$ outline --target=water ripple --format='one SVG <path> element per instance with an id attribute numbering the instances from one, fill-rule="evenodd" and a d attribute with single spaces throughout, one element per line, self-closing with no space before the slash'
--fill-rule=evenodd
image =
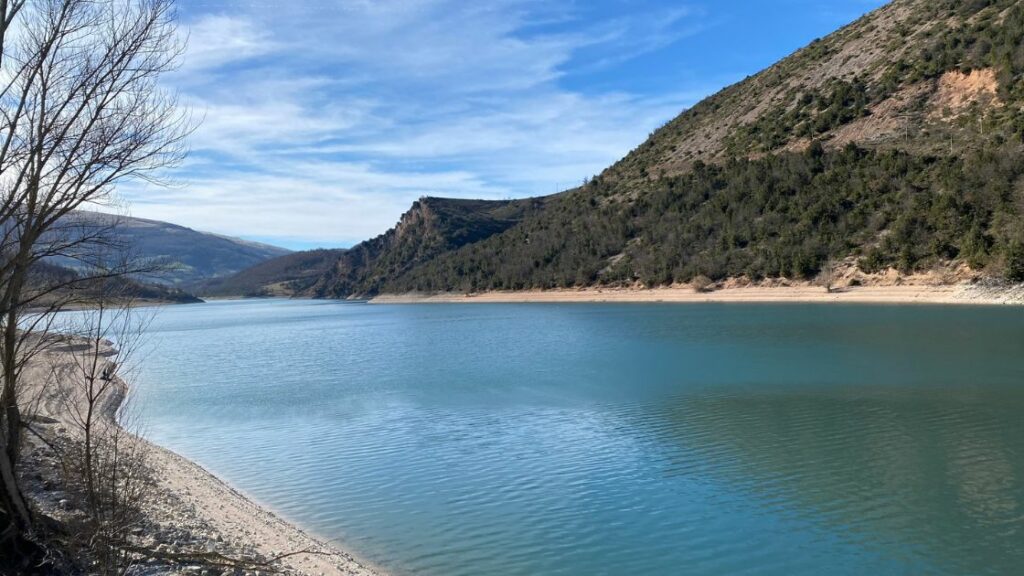
<path id="1" fill-rule="evenodd" d="M 1024 564 L 1024 389 L 1024 315 L 1018 310 L 874 307 L 562 306 L 384 307 L 343 304 L 263 301 L 168 309 L 153 325 L 160 343 L 145 365 L 138 400 L 155 439 L 194 458 L 283 514 L 400 574 L 822 574 L 1007 574 Z"/>

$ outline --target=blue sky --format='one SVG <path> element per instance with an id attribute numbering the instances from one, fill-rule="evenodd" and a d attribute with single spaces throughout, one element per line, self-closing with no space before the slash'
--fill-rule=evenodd
<path id="1" fill-rule="evenodd" d="M 170 221 L 203 230 L 261 240 L 293 248 L 347 246 L 385 231 L 416 198 L 426 195 L 490 199 L 546 194 L 567 188 L 596 173 L 642 142 L 652 130 L 704 97 L 763 68 L 792 51 L 883 4 L 881 0 L 668 1 L 658 0 L 599 0 L 568 2 L 532 0 L 291 0 L 179 0 L 180 19 L 189 44 L 180 68 L 165 79 L 201 121 L 191 143 L 192 154 L 173 174 L 174 187 L 130 186 L 121 191 L 133 215 Z"/>

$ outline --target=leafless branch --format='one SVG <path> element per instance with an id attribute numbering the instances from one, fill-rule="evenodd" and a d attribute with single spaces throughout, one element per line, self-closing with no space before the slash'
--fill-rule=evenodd
<path id="1" fill-rule="evenodd" d="M 60 311 L 84 299 L 109 298 L 119 281 L 153 268 L 154 263 L 111 260 L 110 255 L 126 253 L 115 222 L 81 218 L 82 210 L 113 204 L 115 186 L 130 178 L 162 183 L 165 169 L 178 163 L 186 151 L 185 140 L 194 126 L 189 116 L 179 108 L 175 95 L 160 88 L 159 76 L 175 67 L 183 48 L 175 31 L 173 0 L 0 0 L 0 546 L 26 535 L 33 521 L 13 473 L 19 458 L 24 407 L 33 405 L 40 398 L 27 396 L 19 381 L 26 363 L 54 342 L 47 338 Z M 87 395 L 101 397 L 108 387 L 100 386 Z M 90 422 L 87 411 L 77 418 L 82 425 Z M 54 266 L 59 261 L 75 269 Z M 96 374 L 80 370 L 79 376 Z"/>

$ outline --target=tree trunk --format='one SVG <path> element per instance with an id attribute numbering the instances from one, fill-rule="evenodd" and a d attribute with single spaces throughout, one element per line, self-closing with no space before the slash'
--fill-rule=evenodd
<path id="1" fill-rule="evenodd" d="M 0 394 L 0 462 L 0 516 L 0 524 L 0 544 L 5 544 L 13 540 L 20 540 L 30 527 L 32 519 L 23 495 L 19 487 L 15 473 L 20 450 L 21 428 L 22 423 L 20 410 L 18 405 L 16 385 L 17 379 L 17 329 L 18 315 L 13 309 L 6 314 L 2 346 L 2 373 L 3 385 Z M 16 290 L 21 288 L 21 278 L 17 277 L 11 280 Z"/>
<path id="2" fill-rule="evenodd" d="M 12 468 L 16 465 L 20 448 L 21 420 L 20 410 L 18 406 L 16 385 L 17 381 L 17 324 L 18 320 L 17 314 L 12 311 L 8 313 L 4 329 L 2 351 L 1 350 L 3 388 L 0 394 L 0 408 L 3 412 L 0 418 L 4 424 L 4 429 L 0 431 L 3 435 L 4 453 Z"/>
<path id="3" fill-rule="evenodd" d="M 18 486 L 15 475 L 14 462 L 7 455 L 7 441 L 3 438 L 3 450 L 0 456 L 0 500 L 0 548 L 6 548 L 13 542 L 21 539 L 31 525 L 31 516 L 23 496 Z"/>

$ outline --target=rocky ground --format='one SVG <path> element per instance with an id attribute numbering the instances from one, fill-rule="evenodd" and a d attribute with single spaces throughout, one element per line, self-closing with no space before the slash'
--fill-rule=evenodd
<path id="1" fill-rule="evenodd" d="M 969 302 L 979 302 L 995 304 L 1024 304 L 1024 284 L 1010 284 L 998 281 L 988 280 L 962 286 L 958 293 L 959 299 Z"/>

